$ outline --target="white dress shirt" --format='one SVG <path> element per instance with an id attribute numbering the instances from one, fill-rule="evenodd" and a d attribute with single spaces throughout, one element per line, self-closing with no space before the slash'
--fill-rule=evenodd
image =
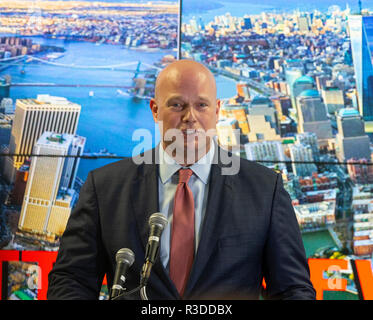
<path id="1" fill-rule="evenodd" d="M 168 223 L 164 230 L 161 238 L 160 257 L 162 263 L 166 270 L 168 270 L 169 264 L 170 245 L 173 213 L 173 206 L 174 198 L 179 178 L 177 173 L 180 168 L 190 168 L 193 172 L 188 184 L 193 194 L 195 210 L 195 253 L 197 250 L 200 237 L 201 226 L 203 221 L 206 209 L 209 184 L 209 177 L 212 161 L 214 156 L 215 148 L 213 141 L 211 141 L 210 148 L 207 154 L 194 164 L 188 167 L 183 167 L 165 152 L 161 142 L 159 146 L 159 176 L 158 180 L 159 192 L 159 208 L 161 213 L 164 214 L 168 221 Z"/>

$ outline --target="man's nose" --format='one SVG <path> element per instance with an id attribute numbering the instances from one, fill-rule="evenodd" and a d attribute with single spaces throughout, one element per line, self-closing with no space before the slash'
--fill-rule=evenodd
<path id="1" fill-rule="evenodd" d="M 195 110 L 190 106 L 187 106 L 189 107 L 185 108 L 185 112 L 183 116 L 183 119 L 181 120 L 188 122 L 194 122 L 196 121 L 195 112 L 194 114 Z"/>

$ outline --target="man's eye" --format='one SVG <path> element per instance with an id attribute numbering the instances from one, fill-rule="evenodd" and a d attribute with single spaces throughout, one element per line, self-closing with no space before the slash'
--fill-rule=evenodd
<path id="1" fill-rule="evenodd" d="M 206 103 L 201 103 L 200 102 L 199 107 L 204 108 L 208 106 L 208 104 Z"/>

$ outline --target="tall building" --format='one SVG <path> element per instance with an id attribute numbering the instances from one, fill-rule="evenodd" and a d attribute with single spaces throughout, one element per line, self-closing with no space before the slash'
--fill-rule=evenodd
<path id="1" fill-rule="evenodd" d="M 5 77 L 1 77 L 0 80 L 0 103 L 3 98 L 9 98 L 10 88 L 10 83 L 9 78 Z M 0 110 L 0 112 L 4 112 L 4 110 Z"/>
<path id="2" fill-rule="evenodd" d="M 330 120 L 327 118 L 327 114 L 325 106 L 317 90 L 304 90 L 297 98 L 298 127 L 298 133 L 309 132 L 314 132 L 318 139 L 320 146 L 327 144 L 327 140 L 333 138 Z"/>
<path id="3" fill-rule="evenodd" d="M 255 96 L 252 100 L 250 106 L 248 110 L 249 112 L 249 116 L 259 115 L 263 115 L 267 122 L 269 122 L 271 127 L 275 130 L 276 134 L 280 134 L 280 124 L 278 115 L 276 110 L 273 105 L 272 101 L 268 98 L 263 96 Z"/>
<path id="4" fill-rule="evenodd" d="M 68 134 L 58 134 L 47 131 L 43 133 L 34 146 L 33 154 L 38 155 L 51 155 L 42 157 L 32 157 L 21 213 L 18 226 L 20 230 L 41 234 L 53 234 L 61 236 L 64 230 L 72 208 L 77 198 L 77 194 L 74 190 L 67 188 L 73 185 L 72 177 L 76 177 L 76 173 L 78 169 L 78 163 L 75 158 L 70 158 L 65 156 L 73 156 L 82 153 L 85 145 L 85 138 Z"/>
<path id="5" fill-rule="evenodd" d="M 304 133 L 298 133 L 296 136 L 296 138 L 299 144 L 306 145 L 304 146 L 308 145 L 311 147 L 313 159 L 316 161 L 317 161 L 320 159 L 320 155 L 318 142 L 316 134 L 312 132 L 306 132 Z"/>
<path id="6" fill-rule="evenodd" d="M 245 15 L 243 19 L 243 24 L 242 29 L 247 30 L 252 29 L 252 24 L 251 20 L 249 16 Z"/>
<path id="7" fill-rule="evenodd" d="M 358 105 L 359 111 L 362 116 L 365 123 L 366 129 L 368 129 L 371 122 L 373 122 L 373 71 L 371 45 L 373 40 L 373 16 L 351 15 L 348 17 L 348 21 L 352 53 L 356 82 L 358 101 Z"/>
<path id="8" fill-rule="evenodd" d="M 310 29 L 308 17 L 304 16 L 298 16 L 297 19 L 298 30 L 303 33 L 308 32 Z"/>
<path id="9" fill-rule="evenodd" d="M 292 100 L 292 106 L 295 110 L 296 106 L 296 102 L 294 98 L 293 100 L 293 85 L 295 81 L 299 78 L 303 76 L 304 71 L 304 67 L 303 66 L 301 67 L 286 67 L 285 70 L 285 76 L 286 82 L 288 86 L 288 91 Z"/>
<path id="10" fill-rule="evenodd" d="M 325 104 L 328 113 L 334 115 L 336 111 L 340 110 L 340 109 L 344 108 L 344 104 L 345 104 L 343 91 L 340 88 L 336 87 L 325 87 L 321 89 L 321 95 Z"/>
<path id="11" fill-rule="evenodd" d="M 299 95 L 306 90 L 313 90 L 315 86 L 315 83 L 312 77 L 306 76 L 302 76 L 298 78 L 297 78 L 292 85 L 291 92 L 291 97 L 293 105 L 296 109 L 297 104 L 296 102 Z M 297 115 L 298 119 L 299 121 L 299 115 Z"/>
<path id="12" fill-rule="evenodd" d="M 286 167 L 285 163 L 281 162 L 285 160 L 285 154 L 282 145 L 281 141 L 264 141 L 262 142 L 252 142 L 244 144 L 247 159 L 253 161 L 258 161 L 262 160 L 267 161 L 263 165 L 273 168 L 275 165 L 280 169 L 285 169 Z"/>
<path id="13" fill-rule="evenodd" d="M 313 172 L 317 172 L 317 167 L 313 162 L 314 160 L 312 154 L 312 150 L 309 145 L 295 144 L 290 147 L 290 155 L 292 163 L 292 168 L 294 175 L 302 177 L 308 176 L 312 176 Z"/>
<path id="14" fill-rule="evenodd" d="M 359 113 L 356 109 L 349 108 L 345 108 L 340 110 L 337 116 L 337 124 L 338 132 L 336 135 L 336 154 L 337 158 L 341 161 L 345 161 L 352 158 L 359 159 L 364 159 L 371 160 L 370 143 L 369 137 L 365 134 L 364 127 L 364 123 L 362 118 Z"/>
<path id="15" fill-rule="evenodd" d="M 66 99 L 61 97 L 55 97 L 47 95 L 38 95 L 36 99 L 17 99 L 16 104 L 14 121 L 12 127 L 11 136 L 9 144 L 9 154 L 30 154 L 35 143 L 45 131 L 49 131 L 59 133 L 76 134 L 81 108 L 81 106 Z M 15 170 L 20 168 L 26 158 L 23 156 L 15 156 L 5 161 L 4 170 L 4 176 L 8 182 L 14 181 Z"/>

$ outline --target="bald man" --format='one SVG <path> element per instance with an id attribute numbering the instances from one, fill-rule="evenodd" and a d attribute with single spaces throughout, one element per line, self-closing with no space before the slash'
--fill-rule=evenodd
<path id="1" fill-rule="evenodd" d="M 160 240 L 160 255 L 152 269 L 146 288 L 148 299 L 258 299 L 261 293 L 267 299 L 315 299 L 315 291 L 310 281 L 306 257 L 298 225 L 290 199 L 283 187 L 281 175 L 265 167 L 232 155 L 220 148 L 214 139 L 220 103 L 217 97 L 214 77 L 206 67 L 194 61 L 182 60 L 168 65 L 157 78 L 154 98 L 149 102 L 155 123 L 159 124 L 161 140 L 157 147 L 137 156 L 119 161 L 90 172 L 80 194 L 79 200 L 71 215 L 61 242 L 56 264 L 49 276 L 48 299 L 98 299 L 103 278 L 106 273 L 109 289 L 112 284 L 116 265 L 115 256 L 120 248 L 129 248 L 135 253 L 135 262 L 126 274 L 126 287 L 130 290 L 138 287 L 149 234 L 148 220 L 152 213 L 161 212 L 168 221 Z M 137 291 L 124 299 L 141 299 Z M 263 277 L 266 282 L 266 290 L 262 291 Z"/>

